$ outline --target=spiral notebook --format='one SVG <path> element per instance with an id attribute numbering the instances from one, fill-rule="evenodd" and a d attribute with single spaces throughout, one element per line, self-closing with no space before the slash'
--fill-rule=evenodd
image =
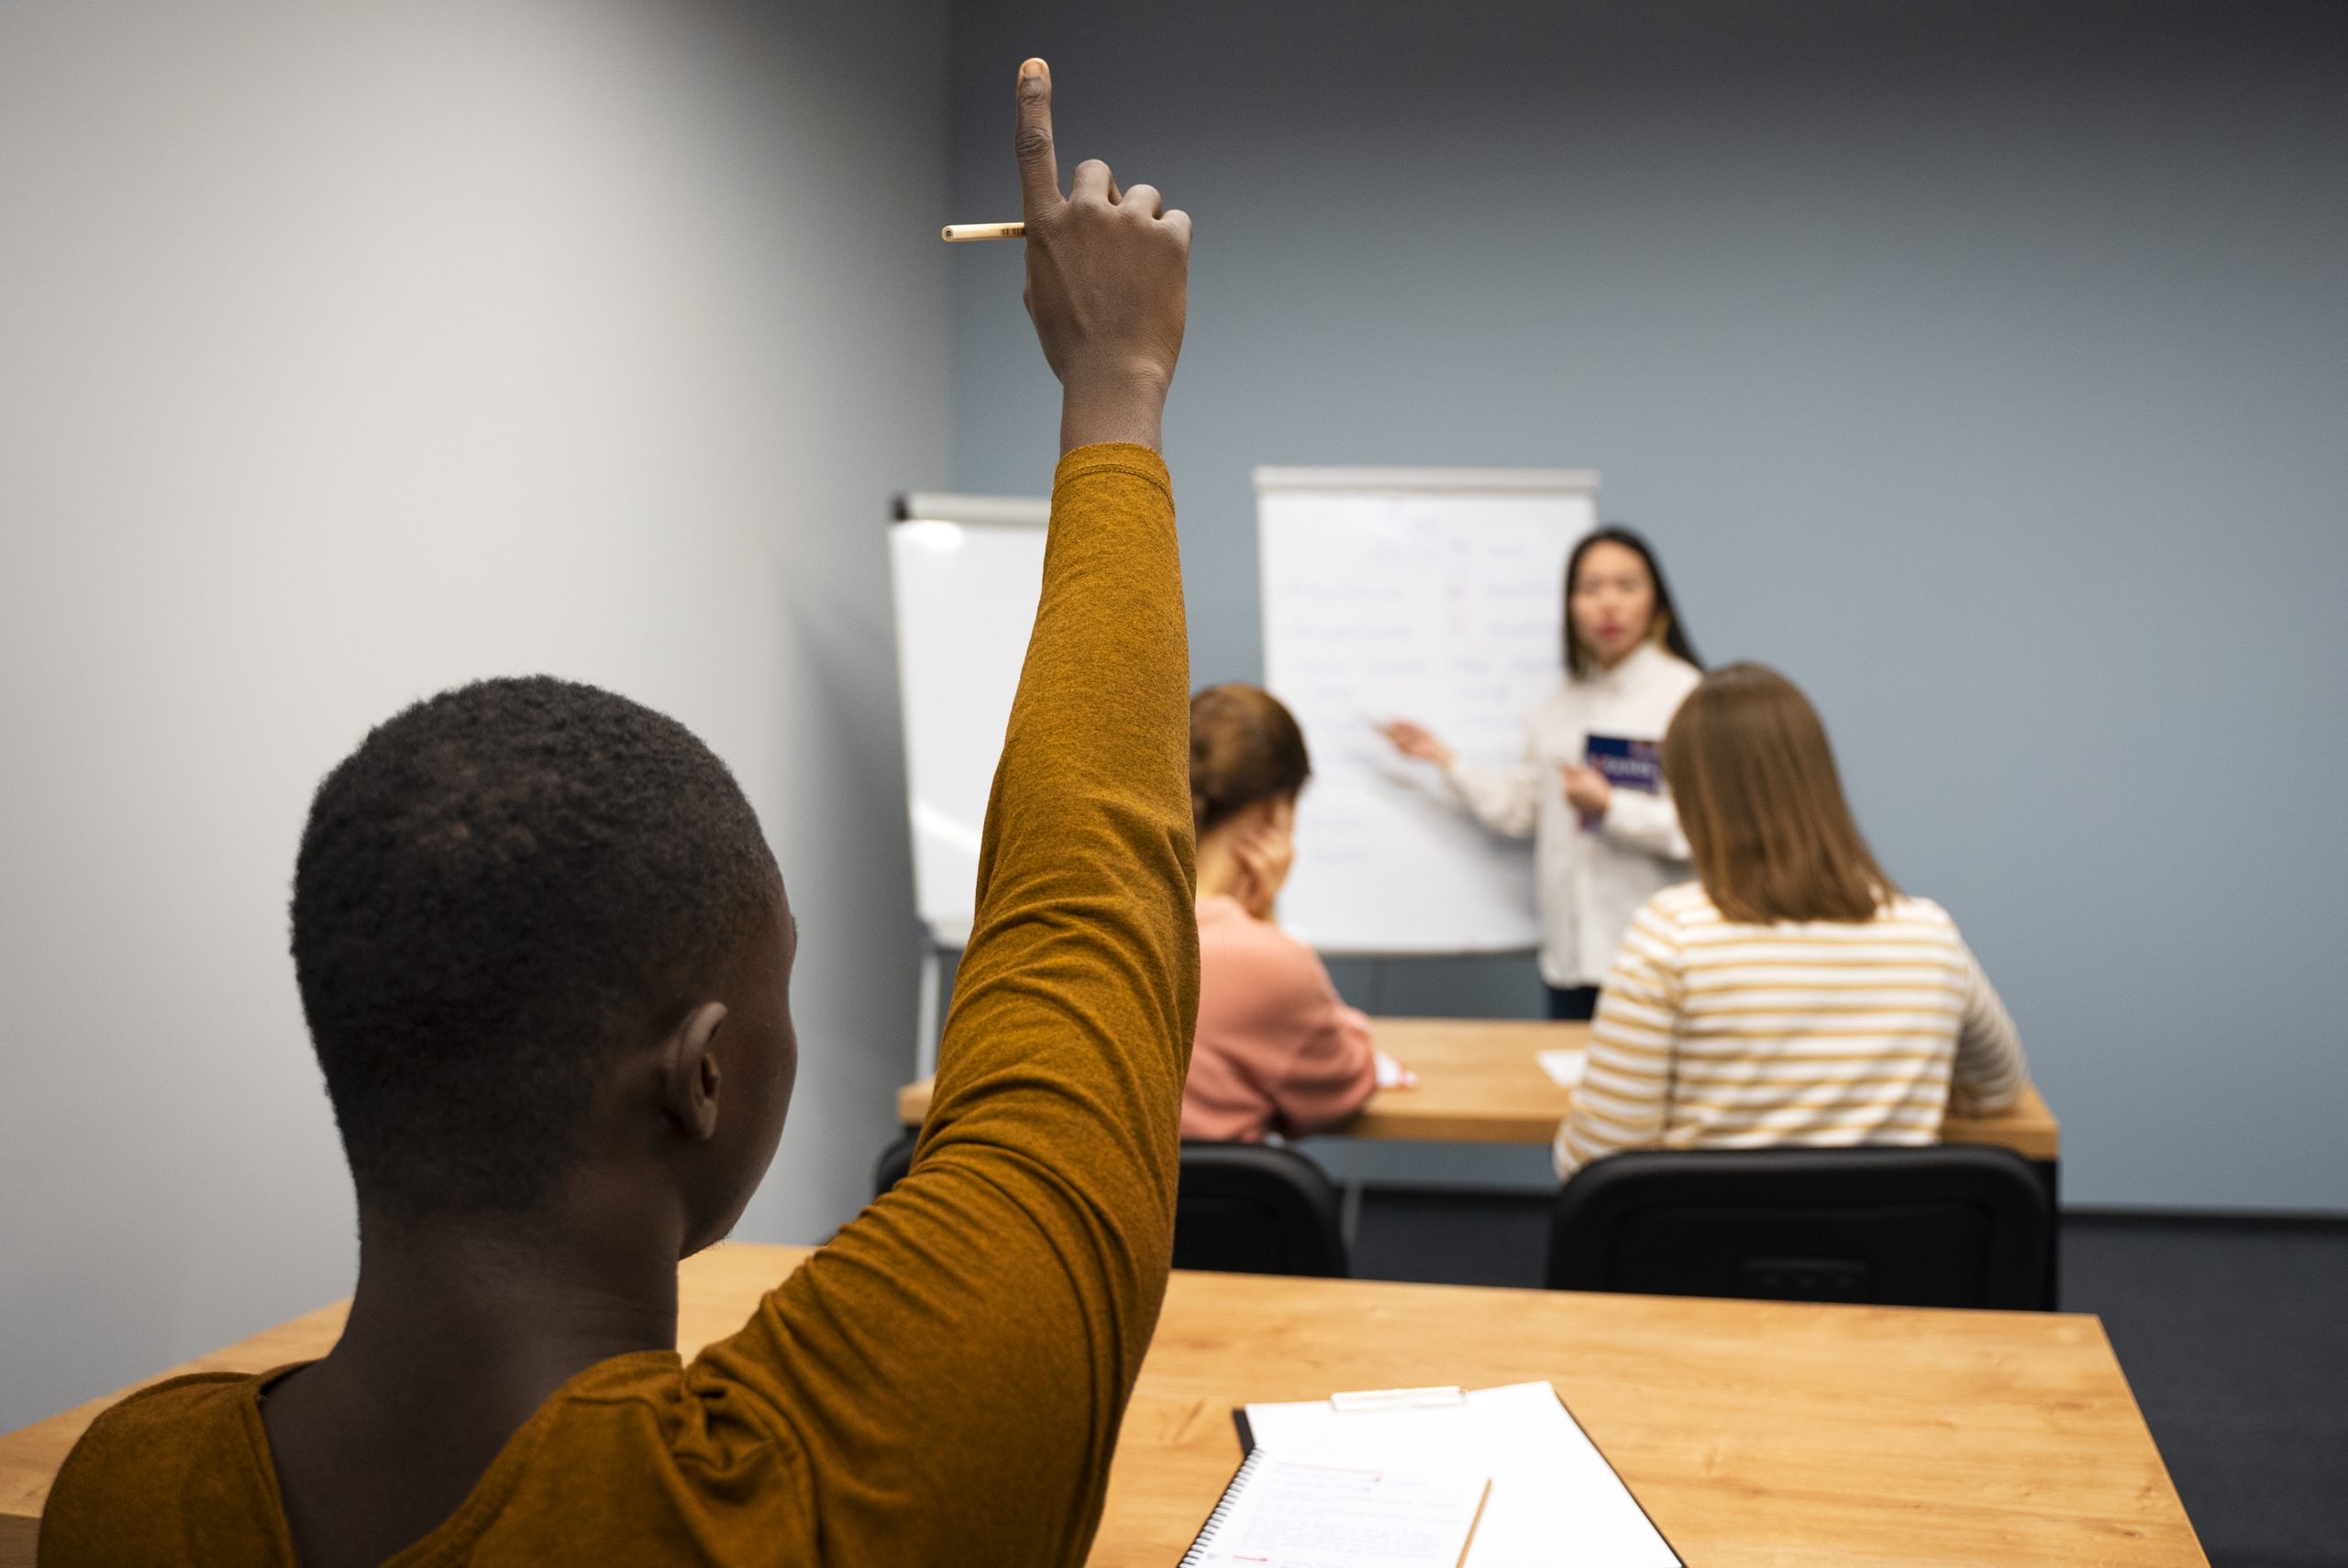
<path id="1" fill-rule="evenodd" d="M 1297 1463 L 1277 1459 L 1259 1447 L 1247 1455 L 1183 1559 L 1180 1568 L 1458 1568 L 1465 1561 L 1490 1488 L 1489 1478 L 1443 1474 L 1417 1474 Z"/>
<path id="2" fill-rule="evenodd" d="M 1423 1562 L 1443 1568 L 1681 1568 L 1681 1560 L 1605 1458 L 1545 1381 L 1480 1389 L 1415 1388 L 1335 1395 L 1325 1400 L 1250 1405 L 1236 1414 L 1246 1458 L 1185 1562 L 1196 1568 L 1245 1563 L 1253 1568 L 1418 1568 Z M 1278 1509 L 1294 1522 L 1312 1523 L 1321 1514 L 1289 1503 L 1289 1476 L 1274 1488 L 1255 1476 L 1312 1468 L 1441 1483 L 1462 1473 L 1490 1479 L 1478 1503 L 1472 1532 L 1451 1558 L 1343 1554 L 1355 1543 L 1335 1534 L 1282 1536 L 1323 1555 L 1276 1556 L 1264 1548 L 1242 1548 L 1230 1522 Z"/>

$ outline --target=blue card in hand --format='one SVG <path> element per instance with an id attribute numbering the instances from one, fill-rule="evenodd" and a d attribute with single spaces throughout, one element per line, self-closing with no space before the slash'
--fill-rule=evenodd
<path id="1" fill-rule="evenodd" d="M 1662 791 L 1660 742 L 1590 733 L 1586 736 L 1586 763 L 1605 777 L 1612 788 L 1634 790 L 1654 795 Z M 1585 832 L 1598 832 L 1598 819 L 1585 817 L 1581 824 Z"/>
<path id="2" fill-rule="evenodd" d="M 1632 789 L 1652 794 L 1662 792 L 1660 742 L 1592 734 L 1586 737 L 1586 762 L 1603 775 L 1612 787 Z"/>

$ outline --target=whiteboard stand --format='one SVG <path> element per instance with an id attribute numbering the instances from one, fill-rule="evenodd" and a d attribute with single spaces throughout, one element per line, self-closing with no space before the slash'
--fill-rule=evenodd
<path id="1" fill-rule="evenodd" d="M 916 916 L 920 923 L 915 1065 L 918 1077 L 933 1074 L 949 1001 L 948 966 L 969 942 L 986 809 L 1039 601 L 1049 509 L 1045 498 L 908 493 L 897 497 L 889 539 Z"/>

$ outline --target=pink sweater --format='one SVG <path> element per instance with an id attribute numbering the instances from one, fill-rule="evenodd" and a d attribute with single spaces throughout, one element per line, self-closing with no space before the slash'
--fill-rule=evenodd
<path id="1" fill-rule="evenodd" d="M 1369 1020 L 1341 1001 L 1319 957 L 1308 945 L 1250 915 L 1229 896 L 1211 896 L 1197 902 L 1202 981 L 1197 1029 L 1182 1103 L 1180 1131 L 1185 1139 L 1260 1142 L 1271 1129 L 1294 1137 L 1327 1128 L 1349 1117 L 1372 1094 L 1377 1077 Z"/>

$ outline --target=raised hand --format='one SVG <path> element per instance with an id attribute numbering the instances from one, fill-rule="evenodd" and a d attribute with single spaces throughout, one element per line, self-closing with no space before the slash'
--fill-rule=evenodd
<path id="1" fill-rule="evenodd" d="M 1434 763 L 1439 767 L 1448 767 L 1455 758 L 1454 752 L 1429 731 L 1413 722 L 1403 719 L 1395 719 L 1376 726 L 1379 733 L 1404 756 Z"/>
<path id="2" fill-rule="evenodd" d="M 1071 191 L 1064 197 L 1059 187 L 1050 108 L 1050 76 L 1044 61 L 1024 61 L 1018 77 L 1015 149 L 1022 180 L 1026 262 L 1025 303 L 1047 359 L 1064 387 L 1061 450 L 1098 441 L 1129 441 L 1158 447 L 1160 417 L 1183 337 L 1191 220 L 1183 211 L 1164 211 L 1158 193 L 1147 184 L 1119 191 L 1106 164 L 1092 159 L 1076 167 Z"/>

